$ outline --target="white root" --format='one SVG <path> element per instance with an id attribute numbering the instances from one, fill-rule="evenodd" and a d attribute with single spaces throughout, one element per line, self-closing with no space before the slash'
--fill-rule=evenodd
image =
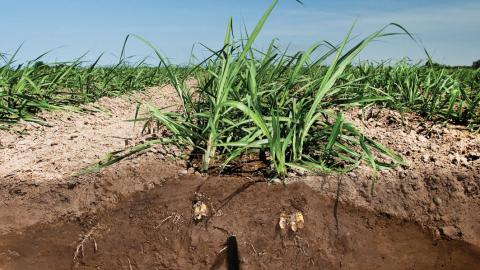
<path id="1" fill-rule="evenodd" d="M 96 242 L 92 235 L 96 228 L 96 226 L 95 226 L 89 230 L 88 233 L 83 236 L 81 241 L 80 242 L 76 247 L 73 258 L 74 263 L 78 258 L 80 254 L 82 258 L 85 256 L 84 251 L 84 246 L 88 239 L 93 238 L 94 246 L 95 253 L 98 249 L 98 247 Z"/>

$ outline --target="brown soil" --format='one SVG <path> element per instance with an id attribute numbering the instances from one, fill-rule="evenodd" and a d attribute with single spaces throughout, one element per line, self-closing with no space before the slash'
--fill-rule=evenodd
<path id="1" fill-rule="evenodd" d="M 205 177 L 186 169 L 183 161 L 176 161 L 167 151 L 158 147 L 127 159 L 93 175 L 76 177 L 71 176 L 106 152 L 122 149 L 125 145 L 145 138 L 140 135 L 140 127 L 124 120 L 133 118 L 135 107 L 132 99 L 161 106 L 176 105 L 172 87 L 151 89 L 128 97 L 102 99 L 99 103 L 91 104 L 89 108 L 102 107 L 113 114 L 57 112 L 43 115 L 53 127 L 38 126 L 27 123 L 14 127 L 23 134 L 0 131 L 0 269 L 123 269 L 215 269 L 224 262 L 223 244 L 229 232 L 237 235 L 243 269 L 435 269 L 479 269 L 480 250 L 480 136 L 456 126 L 434 125 L 410 114 L 402 116 L 391 110 L 374 108 L 366 111 L 364 120 L 359 109 L 348 110 L 347 117 L 370 136 L 402 154 L 410 165 L 380 173 L 374 191 L 370 194 L 371 170 L 363 166 L 348 174 L 327 176 L 291 173 L 286 186 L 258 183 L 250 185 L 248 177 Z M 305 228 L 296 234 L 280 235 L 276 226 L 281 211 L 291 212 L 296 209 L 305 213 Z M 214 215 L 206 221 L 196 224 L 192 221 L 192 201 L 196 191 L 204 195 Z M 83 256 L 74 254 L 81 239 L 85 239 Z M 98 251 L 93 251 L 96 242 Z"/>
<path id="2" fill-rule="evenodd" d="M 74 113 L 66 111 L 48 112 L 38 115 L 47 122 L 49 126 L 41 125 L 30 122 L 25 122 L 13 127 L 14 132 L 0 130 L 0 178 L 19 180 L 19 179 L 34 183 L 51 182 L 61 182 L 108 152 L 121 149 L 137 140 L 143 127 L 142 123 L 135 124 L 129 120 L 134 119 L 137 102 L 144 105 L 149 104 L 158 107 L 164 107 L 178 104 L 174 88 L 170 86 L 155 87 L 126 96 L 113 98 L 105 97 L 95 103 L 82 106 L 86 110 L 82 113 Z M 140 115 L 145 111 L 145 106 L 141 106 Z"/>
<path id="3" fill-rule="evenodd" d="M 480 249 L 460 241 L 434 238 L 415 223 L 383 215 L 376 214 L 341 203 L 337 205 L 335 200 L 321 196 L 303 183 L 295 183 L 287 186 L 262 183 L 243 178 L 186 176 L 167 180 L 148 191 L 140 192 L 126 198 L 113 209 L 97 214 L 86 214 L 75 220 L 65 223 L 34 227 L 21 233 L 12 233 L 4 236 L 0 248 L 0 268 L 6 269 L 226 269 L 224 244 L 228 235 L 233 234 L 237 237 L 242 269 L 468 269 L 475 269 L 480 261 Z M 281 234 L 277 224 L 281 212 L 291 212 L 297 210 L 304 212 L 306 226 L 296 233 Z M 203 222 L 195 223 L 192 219 L 192 200 L 200 195 L 207 204 L 211 212 Z M 144 167 L 145 170 L 156 170 L 161 174 L 160 168 Z"/>

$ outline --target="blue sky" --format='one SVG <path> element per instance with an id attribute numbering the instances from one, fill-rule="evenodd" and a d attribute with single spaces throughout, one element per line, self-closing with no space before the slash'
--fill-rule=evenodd
<path id="1" fill-rule="evenodd" d="M 220 48 L 228 17 L 233 16 L 237 31 L 244 25 L 251 29 L 271 1 L 265 0 L 179 0 L 175 1 L 145 0 L 79 0 L 75 1 L 57 0 L 0 0 L 0 52 L 12 53 L 20 44 L 24 44 L 18 60 L 31 59 L 48 50 L 55 49 L 48 57 L 48 61 L 70 60 L 88 51 L 88 58 L 93 59 L 101 53 L 105 52 L 104 64 L 113 63 L 118 57 L 125 36 L 130 33 L 141 35 L 150 41 L 175 63 L 184 63 L 188 61 L 192 45 L 199 42 L 215 48 Z M 339 42 L 356 19 L 355 34 L 364 36 L 391 22 L 399 23 L 408 29 L 429 51 L 436 62 L 457 65 L 469 65 L 476 59 L 480 59 L 480 0 L 357 0 L 331 1 L 305 0 L 303 6 L 292 0 L 280 0 L 259 38 L 256 46 L 262 48 L 273 38 L 278 38 L 281 45 L 297 51 L 305 49 L 315 41 L 327 40 L 333 43 Z M 393 37 L 374 43 L 361 54 L 360 59 L 378 60 L 397 59 L 408 57 L 414 61 L 425 58 L 423 50 L 406 37 Z M 142 56 L 152 55 L 151 51 L 139 42 L 132 41 L 128 45 L 126 54 Z M 207 54 L 200 49 L 196 51 L 198 59 Z"/>

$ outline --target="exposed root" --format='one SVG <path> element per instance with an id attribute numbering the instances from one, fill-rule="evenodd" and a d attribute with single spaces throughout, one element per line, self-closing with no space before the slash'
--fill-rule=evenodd
<path id="1" fill-rule="evenodd" d="M 89 239 L 91 238 L 93 242 L 94 246 L 94 252 L 96 253 L 98 250 L 98 246 L 96 241 L 92 236 L 93 232 L 96 230 L 97 226 L 94 226 L 84 235 L 79 243 L 76 247 L 73 258 L 73 262 L 75 263 L 78 259 L 80 254 L 82 258 L 85 256 L 84 251 L 84 246 Z"/>
<path id="2" fill-rule="evenodd" d="M 177 213 L 172 213 L 172 214 L 163 219 L 158 225 L 153 228 L 157 229 L 160 228 L 163 224 L 171 219 L 173 224 L 178 224 L 180 221 L 182 217 L 182 215 Z"/>
<path id="3" fill-rule="evenodd" d="M 129 270 L 133 270 L 130 259 L 128 258 L 127 257 L 129 268 Z"/>

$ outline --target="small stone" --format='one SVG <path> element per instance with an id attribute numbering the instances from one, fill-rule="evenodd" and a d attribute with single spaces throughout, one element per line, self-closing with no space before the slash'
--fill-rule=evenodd
<path id="1" fill-rule="evenodd" d="M 58 145 L 58 143 L 51 140 L 47 140 L 45 143 L 46 145 L 53 146 Z"/>
<path id="2" fill-rule="evenodd" d="M 430 146 L 430 149 L 434 151 L 439 151 L 440 148 L 439 145 L 438 145 L 434 143 L 433 142 Z"/>
<path id="3" fill-rule="evenodd" d="M 450 226 L 445 226 L 440 228 L 439 230 L 441 235 L 442 235 L 450 239 L 453 239 L 461 237 L 462 233 L 461 230 L 456 227 L 457 226 Z"/>
<path id="4" fill-rule="evenodd" d="M 436 197 L 433 198 L 434 203 L 438 206 L 440 206 L 442 203 L 442 199 L 436 196 Z"/>
<path id="5" fill-rule="evenodd" d="M 354 172 L 350 172 L 347 174 L 350 178 L 355 178 L 353 179 L 357 178 L 357 176 Z"/>
<path id="6" fill-rule="evenodd" d="M 28 141 L 24 141 L 26 140 L 17 142 L 17 145 L 21 146 L 22 145 L 27 145 L 28 143 Z M 1 146 L 1 142 L 0 144 Z"/>
<path id="7" fill-rule="evenodd" d="M 418 141 L 423 142 L 427 142 L 428 140 L 425 136 L 421 135 L 418 136 Z"/>
<path id="8" fill-rule="evenodd" d="M 270 182 L 274 184 L 282 184 L 282 183 L 281 179 L 277 178 L 272 178 Z"/>
<path id="9" fill-rule="evenodd" d="M 430 156 L 428 155 L 423 155 L 421 158 L 422 161 L 426 163 L 430 161 Z"/>
<path id="10" fill-rule="evenodd" d="M 295 173 L 299 176 L 305 176 L 307 172 L 308 171 L 306 171 L 302 169 L 297 169 L 296 171 L 295 169 Z"/>
<path id="11" fill-rule="evenodd" d="M 188 170 L 187 169 L 183 169 L 179 171 L 178 174 L 183 175 L 184 175 L 188 174 Z"/>

